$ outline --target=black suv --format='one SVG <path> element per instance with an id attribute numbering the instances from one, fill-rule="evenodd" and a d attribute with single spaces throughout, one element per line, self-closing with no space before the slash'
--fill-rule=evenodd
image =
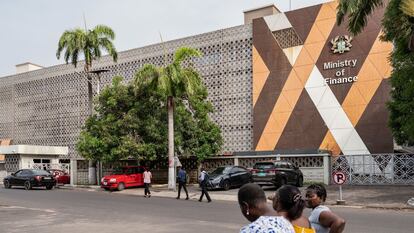
<path id="1" fill-rule="evenodd" d="M 252 170 L 251 170 L 254 183 L 261 185 L 274 185 L 275 187 L 279 187 L 285 184 L 290 184 L 295 185 L 299 187 L 303 187 L 303 175 L 299 168 L 289 162 L 283 161 L 269 161 L 267 162 L 257 162 L 254 166 Z"/>

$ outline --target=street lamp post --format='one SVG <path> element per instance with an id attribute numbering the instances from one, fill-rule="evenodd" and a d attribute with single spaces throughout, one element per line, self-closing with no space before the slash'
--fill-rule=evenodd
<path id="1" fill-rule="evenodd" d="M 95 167 L 93 161 L 89 161 L 89 167 L 90 171 L 88 172 L 93 173 L 88 175 L 91 176 L 96 176 L 97 178 L 97 184 L 100 185 L 102 174 L 102 163 L 99 161 L 98 160 Z M 96 74 L 97 76 L 97 95 L 101 94 L 100 93 L 100 85 L 101 83 L 100 74 L 103 73 L 111 71 L 109 69 L 105 69 L 101 68 L 103 69 L 98 69 L 90 71 L 87 73 Z M 96 172 L 96 166 L 98 167 L 98 172 Z"/>

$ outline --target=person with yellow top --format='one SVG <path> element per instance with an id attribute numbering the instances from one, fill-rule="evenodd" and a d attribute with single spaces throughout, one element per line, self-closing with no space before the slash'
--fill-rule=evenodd
<path id="1" fill-rule="evenodd" d="M 315 229 L 312 228 L 308 218 L 304 217 L 302 214 L 305 207 L 305 201 L 301 194 L 300 190 L 297 187 L 289 185 L 284 185 L 276 191 L 273 200 L 273 208 L 277 211 L 278 215 L 282 216 L 289 220 L 293 226 L 295 233 L 316 233 Z"/>

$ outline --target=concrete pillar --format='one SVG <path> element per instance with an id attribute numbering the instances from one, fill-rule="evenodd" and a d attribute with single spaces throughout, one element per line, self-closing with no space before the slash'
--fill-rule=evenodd
<path id="1" fill-rule="evenodd" d="M 75 159 L 71 159 L 70 162 L 70 185 L 73 186 L 78 184 L 77 177 L 77 160 Z"/>
<path id="2" fill-rule="evenodd" d="M 330 172 L 331 168 L 330 167 L 331 165 L 330 160 L 330 156 L 328 155 L 324 155 L 323 158 L 323 183 L 327 185 L 329 185 L 330 177 Z"/>
<path id="3" fill-rule="evenodd" d="M 237 166 L 239 165 L 239 158 L 238 157 L 234 157 L 234 165 Z"/>

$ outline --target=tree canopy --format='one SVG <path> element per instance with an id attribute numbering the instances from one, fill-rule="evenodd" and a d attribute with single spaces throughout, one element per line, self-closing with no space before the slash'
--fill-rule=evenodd
<path id="1" fill-rule="evenodd" d="M 109 162 L 117 161 L 123 159 L 132 158 L 140 161 L 167 158 L 167 134 L 168 130 L 167 119 L 166 96 L 162 93 L 149 89 L 142 89 L 138 92 L 134 81 L 124 85 L 121 77 L 115 77 L 111 86 L 105 87 L 97 99 L 96 114 L 88 118 L 77 142 L 77 150 L 84 158 Z M 212 122 L 208 116 L 213 110 L 212 105 L 207 100 L 207 92 L 205 88 L 200 88 L 189 100 L 176 100 L 175 125 L 175 153 L 180 156 L 187 156 L 196 155 L 200 161 L 219 152 L 222 144 L 221 132 L 219 127 Z"/>

